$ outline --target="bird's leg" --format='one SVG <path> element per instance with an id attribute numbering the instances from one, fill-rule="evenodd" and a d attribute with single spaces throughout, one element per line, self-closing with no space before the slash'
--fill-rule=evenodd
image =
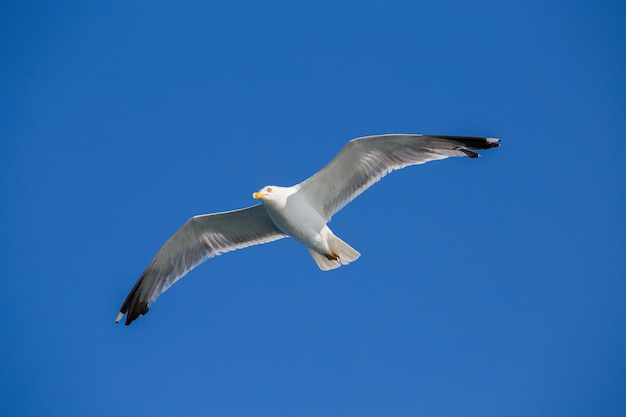
<path id="1" fill-rule="evenodd" d="M 339 253 L 338 255 L 335 251 L 331 251 L 331 254 L 324 254 L 325 257 L 329 260 L 338 260 L 339 258 Z"/>

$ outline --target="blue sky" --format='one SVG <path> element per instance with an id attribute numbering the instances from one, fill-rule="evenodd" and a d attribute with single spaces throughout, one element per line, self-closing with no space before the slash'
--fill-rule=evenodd
<path id="1" fill-rule="evenodd" d="M 0 361 L 0 414 L 15 416 L 350 416 L 626 416 L 625 248 L 626 60 L 625 5 L 618 1 L 418 2 L 113 2 L 4 2 L 0 8 L 0 99 L 2 250 Z M 146 315 L 128 327 L 112 323 L 123 299 L 161 244 L 192 215 L 252 206 L 251 193 L 266 184 L 291 185 L 308 177 L 330 160 L 350 138 L 381 133 L 423 133 L 501 137 L 504 145 L 476 160 L 454 158 L 404 170 L 385 178 L 334 217 L 331 226 L 335 233 L 363 254 L 357 262 L 332 272 L 320 272 L 303 246 L 287 239 L 210 259 L 163 295 Z"/>

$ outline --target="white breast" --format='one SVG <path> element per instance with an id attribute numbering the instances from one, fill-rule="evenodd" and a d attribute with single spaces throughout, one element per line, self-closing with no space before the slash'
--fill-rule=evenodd
<path id="1" fill-rule="evenodd" d="M 270 216 L 275 224 L 281 231 L 302 243 L 308 247 L 326 253 L 329 251 L 326 241 L 327 232 L 326 221 L 302 195 L 296 192 L 288 196 L 283 201 L 272 201 L 264 202 Z"/>

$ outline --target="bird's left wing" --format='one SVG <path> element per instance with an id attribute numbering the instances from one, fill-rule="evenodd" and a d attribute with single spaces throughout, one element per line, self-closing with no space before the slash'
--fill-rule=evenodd
<path id="1" fill-rule="evenodd" d="M 151 304 L 167 289 L 191 270 L 208 258 L 227 252 L 257 244 L 266 243 L 286 237 L 273 223 L 262 204 L 234 211 L 194 216 L 172 235 L 156 254 L 149 265 L 140 277 L 128 295 L 122 306 L 116 319 L 118 323 L 127 313 L 126 326 L 139 316 L 147 313 Z"/>
<path id="2" fill-rule="evenodd" d="M 498 147 L 500 140 L 496 138 L 403 134 L 390 134 L 357 138 L 350 141 L 322 170 L 298 185 L 299 191 L 322 216 L 328 221 L 334 214 L 373 184 L 392 171 L 412 165 L 422 164 L 430 161 L 443 159 L 454 156 L 465 156 L 473 158 L 480 156 L 474 150 L 488 149 Z"/>

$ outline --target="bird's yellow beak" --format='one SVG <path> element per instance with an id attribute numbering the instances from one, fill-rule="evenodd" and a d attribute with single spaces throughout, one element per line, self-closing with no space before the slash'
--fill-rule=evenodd
<path id="1" fill-rule="evenodd" d="M 264 193 L 258 192 L 254 192 L 253 194 L 253 198 L 256 199 L 261 199 L 267 195 Z"/>

